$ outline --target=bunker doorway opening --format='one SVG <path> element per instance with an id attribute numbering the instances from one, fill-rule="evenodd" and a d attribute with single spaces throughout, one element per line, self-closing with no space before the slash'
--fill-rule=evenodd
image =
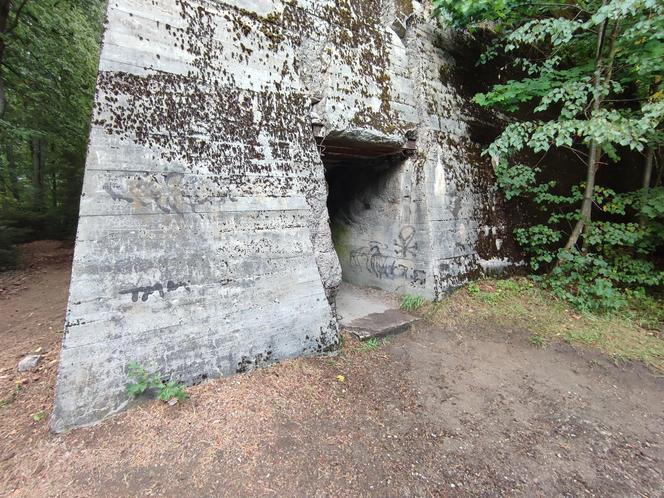
<path id="1" fill-rule="evenodd" d="M 342 267 L 342 281 L 357 283 L 358 279 L 348 273 L 362 270 L 355 265 L 343 263 L 351 257 L 355 246 L 359 241 L 358 236 L 373 219 L 379 224 L 389 222 L 384 219 L 385 185 L 405 159 L 402 148 L 397 146 L 362 143 L 324 141 L 318 146 L 325 169 L 325 176 L 328 188 L 327 206 L 333 243 Z"/>

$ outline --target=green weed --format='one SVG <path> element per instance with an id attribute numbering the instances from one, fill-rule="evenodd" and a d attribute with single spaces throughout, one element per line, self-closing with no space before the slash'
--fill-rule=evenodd
<path id="1" fill-rule="evenodd" d="M 128 377 L 133 381 L 126 384 L 126 393 L 133 397 L 137 397 L 149 391 L 153 391 L 158 399 L 165 402 L 170 402 L 173 400 L 180 401 L 184 401 L 188 396 L 183 385 L 171 380 L 167 382 L 163 382 L 156 373 L 148 374 L 146 370 L 136 362 L 131 362 L 128 366 Z"/>
<path id="2" fill-rule="evenodd" d="M 44 410 L 39 410 L 39 411 L 31 415 L 32 420 L 36 422 L 39 422 L 45 417 L 46 413 Z"/>
<path id="3" fill-rule="evenodd" d="M 360 350 L 365 352 L 370 351 L 376 350 L 380 347 L 380 343 L 378 339 L 376 338 L 371 338 L 367 340 L 360 343 Z"/>
<path id="4" fill-rule="evenodd" d="M 476 283 L 472 282 L 468 284 L 467 283 L 466 289 L 469 295 L 474 296 L 478 296 L 481 292 L 481 291 L 479 287 Z"/>
<path id="5" fill-rule="evenodd" d="M 400 306 L 402 310 L 407 311 L 414 311 L 420 308 L 425 304 L 425 300 L 422 296 L 406 294 L 406 295 L 402 296 L 401 304 Z"/>
<path id="6" fill-rule="evenodd" d="M 545 347 L 547 343 L 547 341 L 545 337 L 537 333 L 534 333 L 529 337 L 529 341 L 532 345 L 536 347 L 541 348 Z"/>

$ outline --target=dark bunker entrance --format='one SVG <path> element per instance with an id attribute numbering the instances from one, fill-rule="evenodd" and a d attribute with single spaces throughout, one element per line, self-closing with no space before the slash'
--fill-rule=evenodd
<path id="1" fill-rule="evenodd" d="M 403 202 L 402 177 L 406 153 L 400 145 L 332 141 L 325 138 L 319 144 L 328 190 L 327 206 L 329 214 L 332 238 L 342 271 L 342 280 L 355 286 L 376 288 L 395 293 L 405 293 L 403 285 L 411 266 L 404 262 L 394 240 L 400 236 Z M 406 233 L 411 239 L 414 234 Z"/>

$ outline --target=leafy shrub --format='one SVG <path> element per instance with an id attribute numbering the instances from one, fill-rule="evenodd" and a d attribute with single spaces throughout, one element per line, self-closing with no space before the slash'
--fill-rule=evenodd
<path id="1" fill-rule="evenodd" d="M 659 173 L 652 189 L 651 173 L 658 151 L 664 143 L 664 80 L 661 75 L 661 61 L 664 50 L 664 4 L 660 2 L 635 2 L 631 0 L 549 3 L 518 2 L 514 0 L 433 0 L 437 13 L 454 27 L 491 33 L 493 40 L 477 63 L 483 64 L 492 59 L 501 64 L 498 84 L 492 85 L 487 92 L 475 95 L 473 101 L 481 107 L 492 107 L 505 115 L 501 133 L 483 153 L 491 157 L 498 185 L 506 199 L 528 198 L 541 212 L 534 220 L 515 230 L 514 235 L 529 260 L 531 270 L 540 274 L 540 281 L 556 295 L 585 311 L 614 311 L 624 308 L 634 296 L 643 296 L 664 285 L 664 274 L 655 264 L 655 256 L 664 246 L 664 190 Z M 601 168 L 621 166 L 637 154 L 624 155 L 627 150 L 646 151 L 644 164 L 624 171 L 625 176 L 643 171 L 640 178 L 629 178 L 625 185 L 640 183 L 646 187 L 638 191 L 618 193 L 598 183 L 604 179 L 596 174 Z M 551 178 L 562 179 L 558 164 L 546 163 L 545 156 L 554 150 L 571 150 L 583 165 L 586 173 L 578 176 L 577 184 L 564 191 Z M 486 301 L 497 299 L 494 295 L 478 291 L 473 294 Z"/>
<path id="2" fill-rule="evenodd" d="M 648 257 L 663 243 L 664 188 L 651 189 L 646 198 L 639 191 L 619 195 L 611 189 L 596 187 L 595 196 L 597 206 L 615 219 L 641 217 L 641 223 L 626 221 L 589 221 L 584 241 L 584 250 L 563 250 L 554 245 L 558 232 L 544 225 L 536 225 L 516 231 L 517 240 L 529 255 L 531 268 L 536 271 L 550 263 L 555 263 L 548 274 L 540 279 L 544 286 L 582 311 L 616 311 L 625 307 L 627 303 L 627 292 L 631 291 L 633 295 L 645 296 L 645 289 L 653 290 L 664 284 L 664 274 Z M 549 219 L 552 225 L 559 219 Z"/>
<path id="3" fill-rule="evenodd" d="M 133 381 L 126 385 L 126 393 L 133 397 L 137 397 L 147 392 L 152 391 L 156 394 L 157 399 L 166 402 L 170 402 L 171 400 L 184 401 L 188 396 L 183 385 L 171 380 L 167 382 L 163 382 L 156 373 L 148 374 L 146 370 L 136 362 L 131 362 L 128 366 L 128 377 Z"/>

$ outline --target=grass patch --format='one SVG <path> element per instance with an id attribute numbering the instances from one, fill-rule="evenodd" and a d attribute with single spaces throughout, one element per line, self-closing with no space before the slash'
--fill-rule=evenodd
<path id="1" fill-rule="evenodd" d="M 529 342 L 534 346 L 540 348 L 541 348 L 545 347 L 548 343 L 548 341 L 546 337 L 538 333 L 533 333 L 529 338 Z"/>
<path id="2" fill-rule="evenodd" d="M 406 294 L 407 295 L 402 296 L 401 302 L 400 306 L 403 311 L 413 311 L 417 310 L 423 306 L 426 301 L 422 296 Z"/>
<path id="3" fill-rule="evenodd" d="M 360 343 L 359 349 L 362 351 L 372 351 L 376 350 L 380 347 L 380 343 L 378 339 L 376 338 L 371 338 L 367 340 Z"/>
<path id="4" fill-rule="evenodd" d="M 507 280 L 483 280 L 471 283 L 455 292 L 445 301 L 435 304 L 428 314 L 428 319 L 438 323 L 462 325 L 470 320 L 487 320 L 499 325 L 528 330 L 529 342 L 536 347 L 545 347 L 554 340 L 561 340 L 574 344 L 579 344 L 596 348 L 618 361 L 638 360 L 655 369 L 664 371 L 664 338 L 661 333 L 664 322 L 664 303 L 645 296 L 634 296 L 629 307 L 620 313 L 600 315 L 580 312 L 536 285 L 528 278 L 515 278 Z"/>

